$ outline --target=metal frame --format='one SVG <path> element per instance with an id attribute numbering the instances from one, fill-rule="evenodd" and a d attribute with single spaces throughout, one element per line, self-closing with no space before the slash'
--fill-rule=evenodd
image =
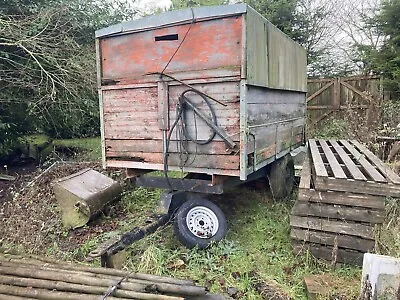
<path id="1" fill-rule="evenodd" d="M 224 180 L 222 180 L 218 183 L 213 183 L 214 179 L 211 175 L 209 179 L 203 179 L 206 175 L 204 174 L 189 173 L 185 178 L 168 178 L 161 176 L 148 176 L 144 175 L 131 178 L 136 186 L 154 188 L 158 188 L 176 191 L 210 194 L 223 194 L 225 190 L 245 183 L 251 181 L 262 178 L 266 178 L 269 166 L 267 165 L 252 173 L 247 176 L 246 180 L 241 180 L 240 177 L 224 176 Z"/>

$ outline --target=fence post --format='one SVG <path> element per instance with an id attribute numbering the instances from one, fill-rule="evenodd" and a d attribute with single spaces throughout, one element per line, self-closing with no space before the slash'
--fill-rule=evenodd
<path id="1" fill-rule="evenodd" d="M 338 77 L 334 79 L 333 90 L 333 101 L 332 105 L 334 109 L 339 110 L 340 108 L 340 78 Z"/>

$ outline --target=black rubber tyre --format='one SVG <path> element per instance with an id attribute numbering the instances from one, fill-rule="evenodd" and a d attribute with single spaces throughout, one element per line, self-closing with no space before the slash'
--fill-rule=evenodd
<path id="1" fill-rule="evenodd" d="M 213 203 L 203 198 L 192 198 L 180 206 L 175 216 L 174 223 L 174 231 L 180 242 L 185 246 L 189 248 L 197 247 L 201 249 L 207 248 L 211 243 L 220 241 L 224 238 L 227 232 L 227 224 L 225 216 L 219 207 Z"/>
<path id="2" fill-rule="evenodd" d="M 290 154 L 288 154 L 273 163 L 272 164 L 268 176 L 269 184 L 273 198 L 276 200 L 281 200 L 287 198 L 291 195 L 293 189 L 294 183 L 294 177 L 295 173 L 294 168 L 294 163 L 292 158 Z"/>

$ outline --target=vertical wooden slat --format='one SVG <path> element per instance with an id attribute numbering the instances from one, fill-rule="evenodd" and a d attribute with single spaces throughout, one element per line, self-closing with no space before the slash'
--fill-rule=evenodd
<path id="1" fill-rule="evenodd" d="M 310 189 L 311 175 L 311 169 L 310 164 L 309 153 L 307 152 L 305 156 L 305 159 L 303 164 L 303 168 L 301 173 L 301 177 L 299 185 L 299 189 L 304 189 L 308 190 Z"/>
<path id="2" fill-rule="evenodd" d="M 242 79 L 240 83 L 240 147 L 240 180 L 246 180 L 247 178 L 248 172 L 247 168 L 248 162 L 247 152 L 248 134 L 247 135 L 248 129 L 248 117 L 246 105 L 247 105 L 247 89 L 246 80 Z"/>
<path id="3" fill-rule="evenodd" d="M 340 140 L 341 144 L 347 148 L 347 149 L 362 166 L 365 170 L 372 178 L 374 181 L 379 182 L 386 183 L 387 181 L 372 165 L 368 162 L 364 156 L 364 154 L 362 154 L 355 149 L 348 141 L 344 140 Z"/>
<path id="4" fill-rule="evenodd" d="M 158 84 L 158 120 L 159 128 L 162 130 L 168 130 L 169 126 L 169 112 L 168 91 L 168 83 L 164 81 L 159 81 Z"/>
<path id="5" fill-rule="evenodd" d="M 309 140 L 309 145 L 311 153 L 312 159 L 316 173 L 316 176 L 327 177 L 328 177 L 328 174 L 321 156 L 319 152 L 318 147 L 315 140 L 314 139 L 310 139 L 312 140 Z"/>
<path id="6" fill-rule="evenodd" d="M 96 53 L 96 57 L 97 77 L 97 84 L 99 99 L 100 124 L 101 142 L 102 164 L 102 166 L 105 170 L 106 166 L 106 152 L 105 135 L 104 116 L 103 97 L 103 93 L 101 89 L 102 70 L 101 63 L 101 50 L 99 38 L 95 40 Z"/>
<path id="7" fill-rule="evenodd" d="M 333 107 L 336 109 L 340 109 L 340 88 L 341 82 L 340 78 L 335 78 L 334 82 L 333 99 Z"/>
<path id="8" fill-rule="evenodd" d="M 400 184 L 400 177 L 395 173 L 370 151 L 364 146 L 362 145 L 357 141 L 352 141 L 353 145 L 354 145 L 363 152 L 368 159 L 373 162 L 376 166 L 391 182 L 396 184 Z"/>
<path id="9" fill-rule="evenodd" d="M 347 178 L 346 174 L 344 172 L 339 163 L 330 149 L 327 143 L 323 140 L 319 140 L 320 145 L 321 145 L 325 155 L 331 168 L 335 178 Z"/>
<path id="10" fill-rule="evenodd" d="M 366 178 L 356 165 L 347 154 L 343 149 L 336 141 L 332 140 L 330 142 L 344 163 L 346 167 L 349 171 L 353 178 L 357 180 L 363 180 L 363 181 L 367 180 Z"/>

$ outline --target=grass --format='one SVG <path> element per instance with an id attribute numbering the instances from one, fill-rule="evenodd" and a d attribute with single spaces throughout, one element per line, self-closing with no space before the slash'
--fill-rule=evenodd
<path id="1" fill-rule="evenodd" d="M 43 145 L 47 143 L 50 144 L 43 149 L 41 154 L 47 157 L 52 156 L 59 156 L 65 154 L 68 156 L 80 161 L 97 161 L 101 160 L 101 141 L 100 137 L 69 139 L 51 139 L 45 135 L 41 134 L 34 135 L 30 135 L 23 138 L 28 144 L 35 145 Z"/>
<path id="2" fill-rule="evenodd" d="M 255 279 L 250 275 L 256 272 L 261 280 L 270 283 L 281 293 L 288 295 L 294 299 L 307 299 L 303 287 L 302 277 L 308 274 L 333 273 L 335 278 L 343 283 L 353 281 L 359 282 L 360 268 L 356 267 L 344 266 L 334 271 L 327 265 L 314 259 L 310 256 L 297 256 L 293 254 L 289 234 L 289 217 L 291 206 L 294 202 L 276 203 L 272 202 L 265 193 L 245 188 L 241 188 L 213 199 L 223 210 L 228 220 L 229 231 L 226 240 L 206 250 L 188 249 L 180 245 L 175 237 L 171 225 L 132 245 L 128 250 L 128 259 L 126 267 L 135 271 L 192 279 L 201 285 L 208 286 L 213 292 L 224 293 L 230 287 L 236 288 L 242 299 L 261 299 L 260 294 L 254 287 Z M 149 209 L 158 202 L 159 190 L 153 190 L 137 189 L 124 195 L 123 201 L 131 213 L 130 218 L 135 219 Z M 346 290 L 347 299 L 356 299 L 359 286 L 353 285 Z"/>
<path id="3" fill-rule="evenodd" d="M 93 138 L 71 139 L 58 139 L 53 141 L 54 147 L 65 147 L 79 150 L 75 154 L 79 155 L 79 159 L 91 161 L 97 161 L 101 160 L 101 140 L 98 136 Z"/>
<path id="4" fill-rule="evenodd" d="M 228 287 L 237 289 L 236 299 L 261 299 L 260 292 L 256 288 L 256 283 L 260 281 L 265 282 L 280 294 L 287 295 L 293 299 L 307 299 L 303 286 L 303 276 L 311 274 L 332 274 L 336 285 L 341 287 L 347 299 L 358 299 L 361 268 L 343 265 L 334 270 L 327 264 L 308 255 L 293 255 L 289 231 L 289 215 L 296 195 L 288 202 L 273 202 L 263 190 L 254 190 L 249 187 L 242 187 L 222 195 L 211 198 L 222 208 L 227 218 L 229 231 L 226 240 L 205 250 L 189 249 L 182 246 L 174 235 L 172 226 L 168 226 L 132 245 L 126 250 L 128 259 L 124 267 L 134 271 L 191 279 L 215 292 L 226 294 Z M 48 250 L 47 254 L 65 258 L 81 260 L 102 241 L 115 234 L 129 230 L 134 227 L 143 225 L 147 214 L 156 210 L 162 191 L 157 189 L 129 188 L 124 192 L 118 205 L 126 217 L 120 220 L 115 231 L 104 233 L 86 240 L 74 249 L 62 253 L 56 241 Z M 383 226 L 380 236 L 380 253 L 394 255 L 400 253 L 399 236 L 399 204 L 394 200 L 388 199 L 387 221 Z M 99 137 L 90 139 L 56 140 L 55 145 L 83 150 L 83 157 L 89 160 L 99 161 L 101 154 Z M 178 171 L 170 176 L 182 176 Z M 70 235 L 72 232 L 63 232 L 62 235 Z M 327 132 L 322 135 L 332 134 Z"/>
<path id="5" fill-rule="evenodd" d="M 378 234 L 378 240 L 377 249 L 379 254 L 387 255 L 395 257 L 400 258 L 400 203 L 398 199 L 388 198 L 386 200 L 386 209 L 385 222 L 382 224 Z"/>

